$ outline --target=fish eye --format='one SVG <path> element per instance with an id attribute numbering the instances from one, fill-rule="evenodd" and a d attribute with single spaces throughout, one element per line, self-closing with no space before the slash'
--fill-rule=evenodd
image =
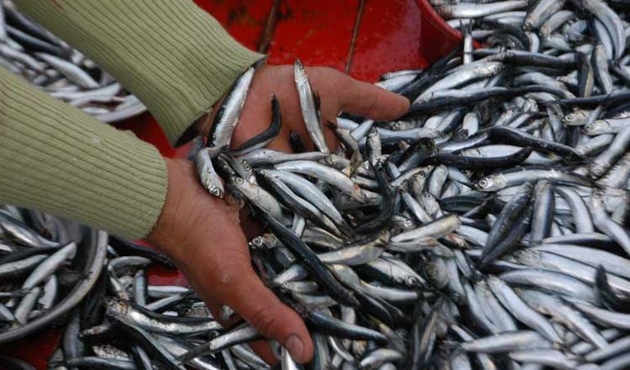
<path id="1" fill-rule="evenodd" d="M 246 160 L 242 160 L 242 164 L 245 170 L 249 171 L 250 169 L 251 171 L 251 166 L 249 164 Z"/>
<path id="2" fill-rule="evenodd" d="M 244 184 L 244 180 L 242 178 L 238 177 L 236 177 L 236 180 L 235 180 L 237 184 L 241 185 Z"/>
<path id="3" fill-rule="evenodd" d="M 485 179 L 483 179 L 479 181 L 479 186 L 483 188 L 487 187 L 489 184 L 489 182 Z"/>
<path id="4" fill-rule="evenodd" d="M 598 177 L 603 175 L 603 169 L 602 169 L 598 167 L 592 170 L 592 172 L 595 176 L 599 176 Z"/>
<path id="5" fill-rule="evenodd" d="M 220 197 L 222 195 L 220 190 L 216 188 L 214 188 L 211 190 L 211 194 L 217 197 Z"/>

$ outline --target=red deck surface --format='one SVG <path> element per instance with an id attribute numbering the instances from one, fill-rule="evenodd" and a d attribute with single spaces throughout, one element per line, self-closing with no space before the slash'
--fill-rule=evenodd
<path id="1" fill-rule="evenodd" d="M 458 37 L 436 14 L 426 0 L 364 0 L 362 9 L 360 0 L 323 0 L 310 2 L 294 0 L 195 0 L 198 4 L 221 22 L 237 40 L 253 50 L 259 50 L 261 45 L 267 44 L 270 64 L 292 64 L 297 57 L 306 65 L 329 66 L 349 73 L 353 77 L 370 82 L 376 82 L 381 73 L 410 68 L 421 68 L 455 47 Z M 46 332 L 2 348 L 0 352 L 27 360 L 39 369 L 45 369 L 46 360 L 54 349 L 61 329 L 52 329 Z M 157 146 L 164 155 L 182 157 L 187 154 L 187 146 L 176 150 L 170 146 L 153 118 L 148 113 L 119 124 L 120 128 L 133 130 L 140 138 Z M 185 284 L 185 279 L 181 275 L 155 269 L 150 275 L 150 284 Z M 268 27 L 268 19 L 275 5 L 276 24 Z M 352 42 L 358 16 L 359 22 L 353 47 Z"/>

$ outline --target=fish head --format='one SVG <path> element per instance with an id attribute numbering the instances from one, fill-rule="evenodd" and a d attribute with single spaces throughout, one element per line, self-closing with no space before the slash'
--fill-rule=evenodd
<path id="1" fill-rule="evenodd" d="M 224 321 L 229 321 L 231 317 L 235 314 L 235 312 L 230 306 L 223 304 L 220 308 L 220 318 Z"/>
<path id="2" fill-rule="evenodd" d="M 448 241 L 459 248 L 462 249 L 467 250 L 465 249 L 470 249 L 470 245 L 467 243 L 465 239 L 455 233 L 451 233 L 444 236 L 444 239 Z"/>
<path id="3" fill-rule="evenodd" d="M 403 125 L 400 121 L 396 121 L 391 125 L 391 129 L 395 131 L 399 131 L 403 129 Z"/>
<path id="4" fill-rule="evenodd" d="M 503 280 L 497 276 L 495 275 L 489 275 L 486 280 L 488 284 L 488 285 L 491 289 L 495 289 L 499 288 L 505 284 Z"/>
<path id="5" fill-rule="evenodd" d="M 264 241 L 263 237 L 259 236 L 255 236 L 249 243 L 249 246 L 253 248 L 263 248 L 264 246 Z"/>
<path id="6" fill-rule="evenodd" d="M 423 285 L 421 280 L 414 276 L 408 276 L 404 279 L 404 283 L 407 287 L 414 288 L 420 287 Z"/>
<path id="7" fill-rule="evenodd" d="M 497 175 L 491 175 L 481 179 L 477 183 L 473 185 L 475 189 L 484 192 L 490 192 L 499 190 L 505 187 L 505 180 L 501 176 Z"/>
<path id="8" fill-rule="evenodd" d="M 411 220 L 405 217 L 401 216 L 397 217 L 392 218 L 392 230 L 396 230 L 396 234 L 406 230 L 410 230 L 414 228 L 415 228 L 415 223 Z"/>
<path id="9" fill-rule="evenodd" d="M 499 73 L 503 72 L 503 71 L 507 70 L 507 68 L 505 64 L 501 63 L 497 64 L 499 65 L 494 66 L 494 72 L 498 74 Z"/>
<path id="10" fill-rule="evenodd" d="M 596 179 L 597 179 L 603 176 L 608 171 L 607 167 L 597 163 L 598 162 L 593 162 L 589 168 L 589 172 L 590 176 Z"/>
<path id="11" fill-rule="evenodd" d="M 112 324 L 108 323 L 98 325 L 90 328 L 82 330 L 79 335 L 79 338 L 84 339 L 84 338 L 88 338 L 92 336 L 97 336 L 107 332 L 112 329 Z"/>
<path id="12" fill-rule="evenodd" d="M 212 180 L 208 174 L 204 173 L 201 176 L 201 180 L 205 189 L 207 189 L 210 194 L 214 196 L 219 198 L 223 198 L 224 193 L 224 189 L 219 186 L 222 184 L 217 184 L 213 181 Z"/>
<path id="13" fill-rule="evenodd" d="M 582 110 L 578 110 L 576 111 L 571 113 L 567 115 L 562 118 L 562 122 L 567 125 L 582 125 L 588 118 L 587 113 Z"/>
<path id="14" fill-rule="evenodd" d="M 512 256 L 520 263 L 530 266 L 536 266 L 539 262 L 541 257 L 540 253 L 534 250 L 522 249 L 524 250 L 519 250 L 512 253 Z"/>
<path id="15" fill-rule="evenodd" d="M 434 196 L 431 194 L 427 192 L 426 192 L 422 194 L 422 199 L 425 204 L 433 205 L 433 204 L 437 203 L 437 202 Z"/>
<path id="16" fill-rule="evenodd" d="M 230 179 L 232 183 L 236 184 L 236 186 L 241 187 L 242 187 L 245 185 L 245 181 L 243 178 L 236 176 L 232 176 L 232 178 Z"/>
<path id="17" fill-rule="evenodd" d="M 604 192 L 600 190 L 595 189 L 592 191 L 591 198 L 591 206 L 594 208 L 599 208 L 603 207 L 604 197 L 605 199 L 605 194 Z"/>
<path id="18" fill-rule="evenodd" d="M 429 280 L 430 281 L 434 283 L 439 283 L 442 278 L 442 276 L 438 267 L 435 262 L 431 262 L 430 261 L 424 264 L 424 272 Z"/>
<path id="19" fill-rule="evenodd" d="M 583 127 L 582 132 L 587 135 L 599 135 L 604 133 L 608 130 L 610 126 L 609 123 L 603 120 L 596 120 L 595 122 L 591 123 L 588 124 Z"/>
<path id="20" fill-rule="evenodd" d="M 218 198 L 223 198 L 224 194 L 224 193 L 222 190 L 217 187 L 211 187 L 209 190 L 210 194 Z"/>
<path id="21" fill-rule="evenodd" d="M 108 296 L 103 299 L 103 302 L 106 308 L 106 311 L 111 314 L 121 315 L 125 315 L 129 306 L 125 301 L 116 297 Z"/>
<path id="22" fill-rule="evenodd" d="M 374 126 L 373 126 L 368 130 L 367 137 L 370 138 L 374 138 L 379 136 L 378 128 Z"/>
<path id="23" fill-rule="evenodd" d="M 246 159 L 242 159 L 241 162 L 243 169 L 248 173 L 253 171 L 251 166 L 247 160 Z"/>

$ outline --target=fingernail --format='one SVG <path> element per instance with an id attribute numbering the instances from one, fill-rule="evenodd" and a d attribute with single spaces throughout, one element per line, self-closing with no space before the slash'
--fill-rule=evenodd
<path id="1" fill-rule="evenodd" d="M 294 360 L 301 360 L 303 356 L 304 352 L 304 345 L 300 338 L 296 334 L 291 335 L 284 341 L 283 346 L 288 350 Z"/>

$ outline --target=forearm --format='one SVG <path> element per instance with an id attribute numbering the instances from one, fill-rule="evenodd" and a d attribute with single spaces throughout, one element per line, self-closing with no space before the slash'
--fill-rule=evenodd
<path id="1" fill-rule="evenodd" d="M 225 93 L 231 84 L 242 71 L 263 56 L 245 48 L 233 39 L 216 20 L 189 0 L 59 0 L 51 1 L 29 0 L 16 0 L 20 9 L 81 51 L 120 81 L 122 85 L 138 97 L 148 108 L 158 121 L 171 143 L 175 143 L 192 123 L 210 110 L 212 105 Z"/>
<path id="2" fill-rule="evenodd" d="M 120 131 L 98 121 L 76 109 L 47 95 L 19 78 L 0 68 L 0 202 L 38 209 L 81 222 L 125 237 L 136 238 L 144 237 L 151 230 L 161 211 L 166 197 L 167 179 L 164 161 L 156 149 L 138 139 L 130 132 Z"/>

